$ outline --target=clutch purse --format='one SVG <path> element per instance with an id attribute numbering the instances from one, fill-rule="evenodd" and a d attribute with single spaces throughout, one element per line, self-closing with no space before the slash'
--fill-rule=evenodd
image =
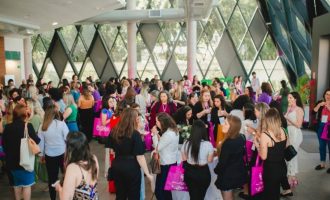
<path id="1" fill-rule="evenodd" d="M 295 149 L 292 145 L 288 145 L 290 146 L 287 146 L 284 152 L 284 157 L 286 161 L 289 161 L 297 155 L 297 151 Z"/>

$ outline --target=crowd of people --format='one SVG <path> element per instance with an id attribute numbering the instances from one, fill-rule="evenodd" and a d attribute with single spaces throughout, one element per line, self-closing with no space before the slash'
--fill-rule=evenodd
<path id="1" fill-rule="evenodd" d="M 294 187 L 298 184 L 298 162 L 297 155 L 287 163 L 284 158 L 284 152 L 288 145 L 292 145 L 299 154 L 299 147 L 302 142 L 303 105 L 297 92 L 291 92 L 285 81 L 281 82 L 282 88 L 279 94 L 274 97 L 271 85 L 267 82 L 260 83 L 254 71 L 250 86 L 244 87 L 242 77 L 236 76 L 230 84 L 222 83 L 219 78 L 214 78 L 211 84 L 201 83 L 195 75 L 191 82 L 185 75 L 180 81 L 162 81 L 156 76 L 150 80 L 110 78 L 106 83 L 93 81 L 91 76 L 81 83 L 75 74 L 70 81 L 63 79 L 58 87 L 53 87 L 51 82 L 46 83 L 40 78 L 35 84 L 32 76 L 17 89 L 10 79 L 7 86 L 0 89 L 1 122 L 0 127 L 3 151 L 1 155 L 2 170 L 7 173 L 10 185 L 14 188 L 15 199 L 31 199 L 31 187 L 35 182 L 35 173 L 24 169 L 20 164 L 20 144 L 25 132 L 40 147 L 39 160 L 46 165 L 48 180 L 49 199 L 56 199 L 57 193 L 61 199 L 98 199 L 97 182 L 99 173 L 98 158 L 90 152 L 89 142 L 96 138 L 101 145 L 105 144 L 105 176 L 114 183 L 116 199 L 145 199 L 145 177 L 151 182 L 155 182 L 155 195 L 158 200 L 172 199 L 172 192 L 164 189 L 170 168 L 178 164 L 178 152 L 180 152 L 184 170 L 184 179 L 191 199 L 204 199 L 209 185 L 214 184 L 220 191 L 224 200 L 234 199 L 234 190 L 241 188 L 240 197 L 244 199 L 278 199 L 282 196 L 292 196 Z M 330 143 L 321 138 L 322 129 L 330 119 L 330 89 L 324 93 L 324 100 L 319 102 L 313 111 L 319 113 L 319 134 L 321 164 L 314 169 L 320 170 L 325 168 L 326 144 L 330 148 Z M 251 168 L 259 159 L 263 160 L 263 173 L 264 191 L 256 195 L 251 195 Z M 149 150 L 159 155 L 160 172 L 155 181 L 146 161 L 145 153 Z M 103 137 L 95 136 L 95 118 L 100 118 L 102 126 L 109 127 L 109 132 Z M 215 183 L 211 183 L 211 175 L 208 163 L 218 161 L 214 171 L 217 176 Z M 65 177 L 57 184 L 60 170 Z M 151 137 L 151 148 L 147 141 Z"/>

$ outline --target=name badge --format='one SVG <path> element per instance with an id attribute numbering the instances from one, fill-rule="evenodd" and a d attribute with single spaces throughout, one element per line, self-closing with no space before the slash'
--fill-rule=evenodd
<path id="1" fill-rule="evenodd" d="M 328 121 L 328 115 L 322 115 L 321 122 L 323 123 L 327 123 Z"/>

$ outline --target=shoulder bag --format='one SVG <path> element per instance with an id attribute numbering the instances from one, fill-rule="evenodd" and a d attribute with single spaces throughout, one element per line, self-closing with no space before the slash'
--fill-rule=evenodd
<path id="1" fill-rule="evenodd" d="M 161 173 L 160 160 L 160 156 L 157 150 L 155 150 L 155 151 L 152 155 L 151 162 L 150 160 L 151 170 L 153 174 L 159 174 Z"/>

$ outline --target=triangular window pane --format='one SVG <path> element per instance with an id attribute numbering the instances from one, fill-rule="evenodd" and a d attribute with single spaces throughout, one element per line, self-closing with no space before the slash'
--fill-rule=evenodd
<path id="1" fill-rule="evenodd" d="M 222 15 L 225 21 L 226 24 L 228 22 L 232 12 L 236 4 L 236 0 L 222 0 L 221 2 L 220 0 L 220 5 L 217 7 L 219 8 Z"/>
<path id="2" fill-rule="evenodd" d="M 244 33 L 245 33 L 247 28 L 246 29 L 245 23 L 241 14 L 238 7 L 237 6 L 228 24 L 228 29 L 235 45 L 236 47 L 237 48 L 238 48 L 240 43 L 243 39 Z"/>
<path id="3" fill-rule="evenodd" d="M 110 24 L 105 24 L 107 25 L 102 25 L 99 30 L 105 41 L 105 42 L 107 46 L 110 51 L 113 46 L 114 41 L 118 32 L 118 31 L 117 27 L 109 25 Z"/>
<path id="4" fill-rule="evenodd" d="M 85 59 L 87 53 L 82 42 L 80 38 L 78 38 L 78 41 L 72 54 L 72 59 L 74 63 L 77 70 L 77 71 L 81 71 L 80 70 L 82 66 L 83 62 Z"/>
<path id="5" fill-rule="evenodd" d="M 121 37 L 118 36 L 116 42 L 115 40 L 114 48 L 110 51 L 110 55 L 112 60 L 114 63 L 115 69 L 116 67 L 117 72 L 120 72 L 122 70 L 124 63 L 127 58 L 127 50 L 125 45 L 121 38 Z"/>
<path id="6" fill-rule="evenodd" d="M 260 53 L 260 57 L 264 60 L 275 60 L 277 57 L 277 50 L 270 36 L 271 35 L 268 35 Z"/>
<path id="7" fill-rule="evenodd" d="M 62 35 L 69 50 L 70 52 L 72 48 L 72 46 L 77 35 L 77 30 L 75 26 L 74 25 L 70 25 L 70 26 L 63 27 L 61 31 Z"/>
<path id="8" fill-rule="evenodd" d="M 224 77 L 224 76 L 220 67 L 219 63 L 218 63 L 216 58 L 214 58 L 206 75 L 204 76 L 208 79 L 219 78 Z"/>
<path id="9" fill-rule="evenodd" d="M 264 66 L 262 61 L 259 57 L 256 62 L 252 71 L 256 72 L 256 74 L 260 81 L 260 83 L 264 82 L 268 82 L 268 76 L 264 68 Z M 251 81 L 252 79 L 252 73 L 249 74 L 251 74 L 250 79 Z"/>
<path id="10" fill-rule="evenodd" d="M 70 63 L 68 62 L 67 62 L 64 73 L 63 74 L 62 79 L 66 78 L 69 82 L 72 80 L 72 76 L 74 75 L 74 72 L 72 67 Z"/>
<path id="11" fill-rule="evenodd" d="M 239 2 L 238 4 L 241 10 L 241 11 L 246 23 L 249 24 L 253 17 L 253 15 L 255 11 L 257 8 L 257 4 L 256 0 L 239 0 Z"/>
<path id="12" fill-rule="evenodd" d="M 163 71 L 167 63 L 168 57 L 169 59 L 169 54 L 170 54 L 168 46 L 166 43 L 164 38 L 162 34 L 160 34 L 158 38 L 158 40 L 153 50 L 153 53 L 157 67 L 160 71 Z"/>
<path id="13" fill-rule="evenodd" d="M 57 87 L 59 83 L 59 79 L 60 80 L 57 73 L 51 60 L 50 59 L 46 67 L 45 73 L 43 77 L 43 79 L 47 82 L 52 81 L 52 83 L 53 87 Z"/>
<path id="14" fill-rule="evenodd" d="M 164 37 L 167 42 L 170 46 L 171 49 L 174 45 L 176 39 L 181 29 L 180 23 L 176 22 L 164 22 L 164 24 L 162 30 Z"/>
<path id="15" fill-rule="evenodd" d="M 141 77 L 143 81 L 145 78 L 149 78 L 149 80 L 155 76 L 153 75 L 157 75 L 155 74 L 160 75 L 157 72 L 151 59 L 150 58 L 147 64 L 144 72 Z"/>
<path id="16" fill-rule="evenodd" d="M 143 70 L 144 70 L 146 65 L 150 58 L 150 55 L 147 48 L 144 43 L 140 34 L 140 32 L 137 36 L 137 72 L 140 77 L 143 76 Z"/>
<path id="17" fill-rule="evenodd" d="M 88 61 L 87 60 L 86 65 L 84 71 L 82 72 L 81 79 L 83 81 L 85 81 L 87 77 L 91 76 L 93 80 L 94 81 L 98 79 L 99 79 L 99 78 L 91 61 L 90 60 L 89 58 Z"/>
<path id="18" fill-rule="evenodd" d="M 238 52 L 239 55 L 242 61 L 247 72 L 248 73 L 249 73 L 252 67 L 255 56 L 257 52 L 255 48 L 251 37 L 249 33 L 247 33 Z"/>
<path id="19" fill-rule="evenodd" d="M 211 28 L 217 31 L 220 36 L 223 32 L 225 27 L 224 26 L 221 20 L 222 19 L 219 19 L 220 16 L 217 9 L 215 7 L 212 11 L 212 12 L 208 20 L 208 21 L 207 25 L 211 26 Z"/>
<path id="20" fill-rule="evenodd" d="M 121 72 L 120 77 L 124 77 L 124 75 L 127 79 L 128 75 L 128 66 L 127 59 L 126 59 L 123 67 L 120 72 Z"/>
<path id="21" fill-rule="evenodd" d="M 203 37 L 202 37 L 197 46 L 197 52 L 196 57 L 200 67 L 201 67 L 201 70 L 205 73 L 212 59 L 212 54 L 210 51 L 210 43 L 208 40 L 208 38 L 205 33 L 204 33 Z"/>
<path id="22" fill-rule="evenodd" d="M 39 72 L 40 72 L 44 61 L 46 57 L 47 52 L 44 46 L 40 37 L 38 37 L 33 47 L 32 54 L 33 59 Z"/>
<path id="23" fill-rule="evenodd" d="M 183 74 L 187 67 L 187 44 L 186 37 L 185 39 L 183 32 L 178 39 L 179 40 L 176 47 L 174 51 L 175 59 L 176 63 L 181 73 L 182 74 Z"/>
<path id="24" fill-rule="evenodd" d="M 83 25 L 82 27 L 82 31 L 81 33 L 85 42 L 87 46 L 88 49 L 94 36 L 95 30 L 94 25 Z"/>
<path id="25" fill-rule="evenodd" d="M 54 30 L 50 31 L 48 31 L 41 34 L 41 36 L 45 45 L 46 49 L 48 50 L 49 47 L 52 39 L 54 35 Z"/>
<path id="26" fill-rule="evenodd" d="M 281 80 L 285 80 L 288 84 L 289 82 L 287 76 L 287 74 L 285 72 L 284 67 L 280 59 L 278 59 L 275 66 L 273 73 L 271 74 L 270 81 L 275 91 L 279 91 L 281 88 L 281 83 L 280 85 Z"/>

